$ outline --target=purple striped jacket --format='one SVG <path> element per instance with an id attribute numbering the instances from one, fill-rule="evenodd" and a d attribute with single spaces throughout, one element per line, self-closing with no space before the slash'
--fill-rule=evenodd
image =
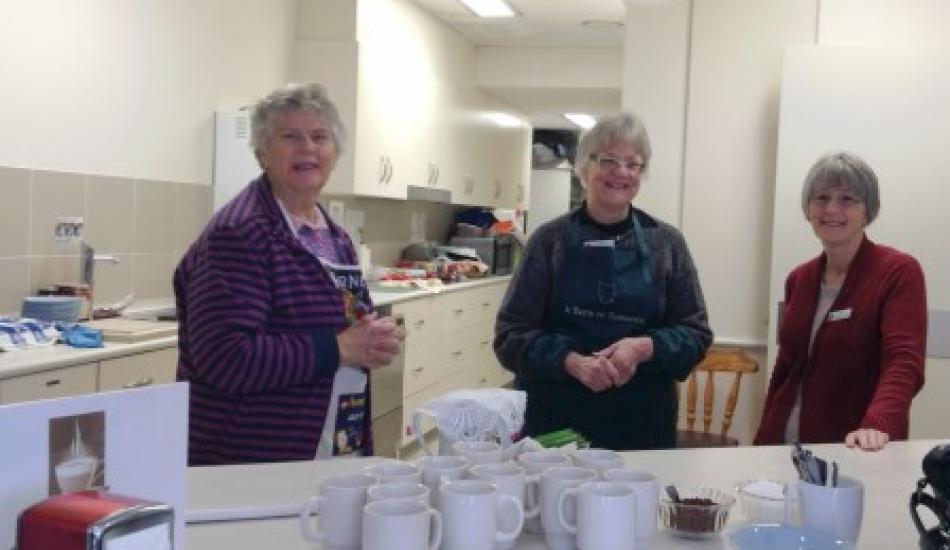
<path id="1" fill-rule="evenodd" d="M 341 296 L 323 268 L 292 234 L 280 210 L 266 176 L 254 180 L 217 212 L 180 262 L 173 278 L 179 319 L 179 358 L 177 378 L 190 382 L 189 465 L 203 465 L 314 459 L 340 358 L 335 334 L 348 326 Z M 338 240 L 340 251 L 348 263 L 357 264 L 355 251 L 345 231 L 328 219 L 333 234 Z M 372 454 L 369 402 L 367 398 L 364 454 Z"/>

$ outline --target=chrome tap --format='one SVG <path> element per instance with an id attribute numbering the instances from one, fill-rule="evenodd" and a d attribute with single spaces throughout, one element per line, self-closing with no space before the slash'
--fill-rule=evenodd
<path id="1" fill-rule="evenodd" d="M 89 296 L 89 305 L 88 318 L 92 318 L 94 290 L 94 270 L 95 262 L 103 261 L 113 264 L 119 264 L 119 259 L 112 255 L 96 254 L 92 246 L 82 240 L 81 248 L 80 283 L 87 285 Z"/>

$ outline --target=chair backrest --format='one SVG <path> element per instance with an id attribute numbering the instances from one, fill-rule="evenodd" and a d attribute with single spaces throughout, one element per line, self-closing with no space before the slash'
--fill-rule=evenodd
<path id="1" fill-rule="evenodd" d="M 695 431 L 696 412 L 698 393 L 697 372 L 707 372 L 704 388 L 703 401 L 703 433 L 709 433 L 712 420 L 716 373 L 734 373 L 734 378 L 724 408 L 721 435 L 726 436 L 731 425 L 738 398 L 742 375 L 758 372 L 759 364 L 744 351 L 738 348 L 718 347 L 711 347 L 704 359 L 694 370 L 687 380 L 687 396 L 686 401 L 687 423 L 687 431 Z"/>

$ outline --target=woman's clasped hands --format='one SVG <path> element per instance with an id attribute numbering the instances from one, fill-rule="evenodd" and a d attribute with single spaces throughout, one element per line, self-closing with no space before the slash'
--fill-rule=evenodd
<path id="1" fill-rule="evenodd" d="M 405 336 L 404 330 L 393 317 L 378 318 L 376 312 L 363 317 L 344 330 L 337 334 L 337 339 L 341 365 L 361 365 L 372 369 L 386 366 L 398 355 Z"/>
<path id="2" fill-rule="evenodd" d="M 565 366 L 568 373 L 579 381 L 593 392 L 601 392 L 611 388 L 624 385 L 632 379 L 641 363 L 650 359 L 653 353 L 652 340 L 648 337 L 626 337 L 615 342 L 606 348 L 594 352 L 590 355 L 582 355 L 576 352 L 569 352 L 565 359 Z"/>

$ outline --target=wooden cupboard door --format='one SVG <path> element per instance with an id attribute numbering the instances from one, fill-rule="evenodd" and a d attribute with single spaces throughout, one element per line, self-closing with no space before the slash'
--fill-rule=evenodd
<path id="1" fill-rule="evenodd" d="M 159 384 L 174 382 L 176 377 L 178 354 L 177 348 L 167 348 L 154 351 L 104 360 L 99 363 L 99 391 L 104 391 L 144 387 Z"/>
<path id="2" fill-rule="evenodd" d="M 21 402 L 65 397 L 96 392 L 97 382 L 97 362 L 60 368 L 29 375 L 0 380 L 0 404 L 7 404 Z"/>

